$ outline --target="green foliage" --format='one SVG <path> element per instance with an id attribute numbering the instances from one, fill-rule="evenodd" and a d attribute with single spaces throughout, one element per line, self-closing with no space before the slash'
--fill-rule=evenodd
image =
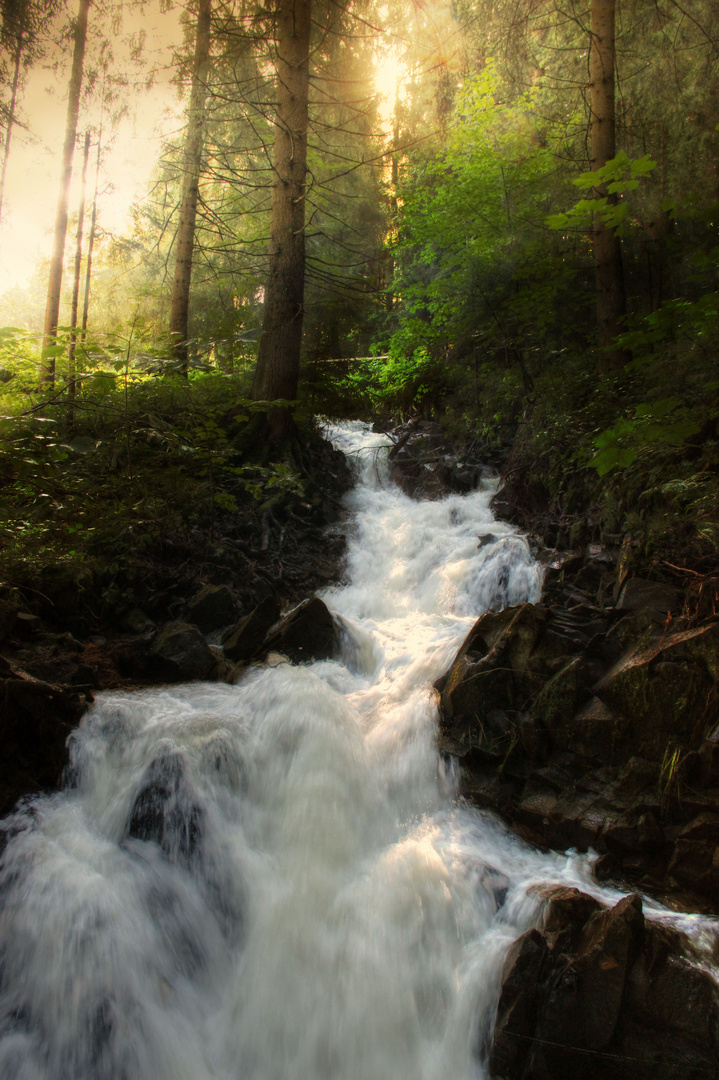
<path id="1" fill-rule="evenodd" d="M 701 426 L 688 415 L 688 410 L 681 407 L 681 402 L 675 398 L 667 398 L 662 400 L 637 404 L 633 417 L 620 419 L 610 428 L 606 429 L 595 438 L 594 444 L 598 451 L 590 462 L 600 477 L 616 467 L 626 468 L 633 463 L 640 448 L 654 444 L 680 446 L 688 439 L 699 432 Z"/>
<path id="2" fill-rule="evenodd" d="M 600 169 L 583 173 L 572 181 L 577 186 L 584 190 L 606 191 L 607 195 L 598 195 L 592 198 L 579 200 L 568 212 L 548 215 L 546 220 L 550 228 L 557 230 L 576 229 L 585 231 L 590 229 L 595 215 L 599 215 L 606 227 L 615 230 L 620 236 L 626 230 L 631 214 L 631 203 L 623 197 L 639 187 L 641 179 L 649 177 L 658 164 L 647 155 L 632 161 L 623 149 Z"/>

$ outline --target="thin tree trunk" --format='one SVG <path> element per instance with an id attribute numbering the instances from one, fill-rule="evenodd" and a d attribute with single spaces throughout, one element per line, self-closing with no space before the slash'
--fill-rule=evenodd
<path id="1" fill-rule="evenodd" d="M 304 308 L 305 246 L 305 191 L 306 185 L 309 76 L 309 54 L 312 0 L 280 0 L 277 22 L 278 49 L 277 72 L 278 91 L 273 162 L 275 175 L 271 212 L 268 279 L 265 288 L 263 329 L 252 393 L 254 400 L 295 399 L 297 394 Z M 294 430 L 291 414 L 285 409 L 275 407 L 268 410 L 268 433 L 271 444 L 278 444 Z"/>
<path id="2" fill-rule="evenodd" d="M 398 149 L 399 145 L 399 85 L 396 81 L 395 88 L 395 101 L 393 123 L 393 152 L 391 160 L 391 183 L 390 204 L 391 226 L 394 231 L 396 224 L 398 206 L 398 198 L 397 194 L 399 175 Z M 386 251 L 386 270 L 388 287 L 385 294 L 385 310 L 390 314 L 394 308 L 394 301 L 393 284 L 395 263 L 389 246 Z"/>
<path id="3" fill-rule="evenodd" d="M 0 221 L 2 218 L 2 213 L 6 180 L 6 176 L 16 109 L 23 44 L 23 32 L 20 31 L 15 55 L 13 79 L 4 148 L 2 171 L 0 177 Z"/>
<path id="4" fill-rule="evenodd" d="M 597 171 L 615 156 L 615 0 L 591 0 L 590 86 L 592 170 Z M 626 311 L 626 302 L 620 241 L 611 228 L 607 227 L 599 214 L 595 214 L 593 225 L 593 244 L 595 265 L 597 326 L 599 350 L 599 374 L 607 374 L 624 366 L 630 358 L 630 353 L 615 346 L 615 340 L 622 330 L 622 321 Z M 596 198 L 607 197 L 606 189 L 603 185 L 593 191 Z"/>
<path id="5" fill-rule="evenodd" d="M 88 245 L 82 318 L 79 342 L 84 343 L 86 338 L 88 321 L 91 283 L 92 261 L 96 232 L 97 206 L 99 183 L 99 175 L 101 160 L 102 128 L 102 123 L 98 135 L 98 144 L 96 162 L 94 188 L 90 226 L 88 237 Z"/>
<path id="6" fill-rule="evenodd" d="M 188 365 L 188 336 L 189 306 L 195 229 L 203 148 L 204 115 L 206 95 L 206 77 L 210 51 L 211 0 L 199 0 L 199 5 L 189 110 L 183 157 L 183 178 L 178 229 L 175 240 L 176 252 L 169 327 L 174 355 L 186 376 Z"/>
<path id="7" fill-rule="evenodd" d="M 47 353 L 56 342 L 60 303 L 64 251 L 68 218 L 68 206 L 82 82 L 84 57 L 90 0 L 79 0 L 78 14 L 75 26 L 73 59 L 68 92 L 68 102 L 59 191 L 54 233 L 53 250 L 50 267 L 43 339 L 43 368 L 41 378 L 42 384 L 53 386 L 55 376 L 55 357 Z"/>
<path id="8" fill-rule="evenodd" d="M 75 351 L 82 257 L 82 248 L 85 208 L 87 171 L 90 146 L 90 133 L 88 129 L 85 136 L 80 200 L 77 225 L 70 323 L 70 337 L 68 351 L 68 391 L 71 401 L 69 408 L 68 423 L 71 427 L 73 416 L 73 401 L 76 390 L 75 367 Z"/>

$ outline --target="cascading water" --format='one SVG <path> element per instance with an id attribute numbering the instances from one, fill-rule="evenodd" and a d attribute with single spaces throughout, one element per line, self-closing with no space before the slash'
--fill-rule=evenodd
<path id="1" fill-rule="evenodd" d="M 538 915 L 531 883 L 562 880 L 598 894 L 586 858 L 537 853 L 508 834 L 493 818 L 452 803 L 452 776 L 445 773 L 435 748 L 436 702 L 430 683 L 444 671 L 476 617 L 489 608 L 539 598 L 542 576 L 524 540 L 489 512 L 492 488 L 436 502 L 414 502 L 386 482 L 375 448 L 383 440 L 358 423 L 334 429 L 335 441 L 362 462 L 361 477 L 350 501 L 357 521 L 348 556 L 348 584 L 327 590 L 323 598 L 342 624 L 343 658 L 299 667 L 281 662 L 252 669 L 238 685 L 200 684 L 134 693 L 102 693 L 72 739 L 72 787 L 13 818 L 0 881 L 0 1076 L 5 1080 L 421 1080 L 468 1080 L 483 1077 L 482 1050 L 490 1030 L 505 949 Z"/>

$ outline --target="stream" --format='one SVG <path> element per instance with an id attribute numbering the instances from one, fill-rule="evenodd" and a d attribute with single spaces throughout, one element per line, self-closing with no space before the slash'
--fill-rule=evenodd
<path id="1" fill-rule="evenodd" d="M 456 802 L 456 775 L 436 751 L 437 704 L 431 684 L 447 667 L 475 620 L 487 610 L 539 599 L 543 574 L 521 534 L 492 516 L 493 480 L 474 493 L 431 502 L 411 500 L 388 481 L 384 438 L 357 422 L 332 427 L 333 441 L 359 463 L 345 581 L 321 594 L 341 626 L 342 656 L 294 667 L 277 655 L 246 673 L 237 685 L 201 683 L 142 691 L 101 693 L 71 740 L 70 786 L 15 815 L 0 877 L 0 1078 L 11 1080 L 480 1080 L 507 948 L 540 914 L 535 885 L 551 882 L 575 885 L 611 903 L 620 895 L 593 882 L 590 856 L 537 852 L 513 836 L 493 817 Z"/>

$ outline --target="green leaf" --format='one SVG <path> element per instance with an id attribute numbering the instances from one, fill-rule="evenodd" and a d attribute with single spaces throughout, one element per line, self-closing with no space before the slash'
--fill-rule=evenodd
<path id="1" fill-rule="evenodd" d="M 615 467 L 625 468 L 631 465 L 637 455 L 637 450 L 632 448 L 620 448 L 617 446 L 611 446 L 603 450 L 592 459 L 590 463 L 597 471 L 599 476 L 603 476 Z"/>
<path id="2" fill-rule="evenodd" d="M 680 403 L 678 399 L 674 398 L 667 398 L 655 402 L 643 403 L 637 405 L 635 412 L 635 416 L 639 418 L 644 417 L 650 417 L 658 419 L 663 417 L 676 408 Z"/>

